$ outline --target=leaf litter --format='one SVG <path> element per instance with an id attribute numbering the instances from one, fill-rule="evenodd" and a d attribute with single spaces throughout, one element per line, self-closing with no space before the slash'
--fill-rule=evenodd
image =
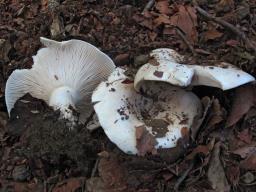
<path id="1" fill-rule="evenodd" d="M 205 112 L 202 117 L 198 117 L 197 123 L 192 127 L 191 134 L 185 133 L 186 137 L 178 141 L 177 147 L 172 149 L 160 149 L 152 153 L 152 147 L 155 143 L 143 129 L 138 130 L 137 137 L 141 156 L 133 156 L 124 154 L 109 141 L 101 129 L 90 132 L 79 127 L 73 131 L 66 131 L 64 122 L 59 122 L 56 114 L 41 101 L 26 96 L 27 103 L 18 102 L 12 119 L 8 120 L 4 100 L 4 89 L 6 80 L 13 70 L 19 68 L 30 68 L 32 64 L 31 56 L 35 54 L 40 46 L 39 37 L 44 36 L 58 40 L 64 40 L 74 38 L 85 40 L 97 46 L 115 60 L 118 65 L 128 65 L 133 72 L 148 60 L 147 54 L 153 49 L 163 47 L 173 48 L 186 56 L 187 62 L 191 64 L 214 65 L 223 61 L 231 63 L 254 75 L 256 74 L 255 65 L 256 60 L 254 51 L 251 45 L 255 45 L 256 38 L 255 27 L 255 6 L 253 1 L 240 1 L 226 0 L 206 2 L 202 1 L 193 2 L 180 0 L 176 2 L 166 0 L 146 1 L 116 1 L 112 0 L 94 1 L 58 1 L 54 0 L 30 1 L 18 1 L 0 1 L 0 33 L 1 37 L 0 48 L 0 115 L 0 191 L 52 191 L 56 192 L 69 191 L 110 191 L 138 191 L 142 192 L 179 190 L 184 191 L 254 191 L 253 187 L 255 182 L 256 141 L 255 84 L 249 84 L 224 93 L 211 88 L 200 88 L 196 93 L 201 97 Z"/>

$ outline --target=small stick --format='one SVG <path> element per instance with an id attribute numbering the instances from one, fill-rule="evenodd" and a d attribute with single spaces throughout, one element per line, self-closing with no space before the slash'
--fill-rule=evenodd
<path id="1" fill-rule="evenodd" d="M 99 157 L 96 161 L 91 174 L 91 177 L 95 177 L 98 167 L 99 163 L 99 160 L 100 162 Z"/>
<path id="2" fill-rule="evenodd" d="M 180 30 L 181 29 L 176 28 L 176 30 L 175 28 L 176 32 L 187 46 L 191 51 L 194 56 L 196 55 L 196 53 L 193 47 L 186 37 Z"/>
<path id="3" fill-rule="evenodd" d="M 149 0 L 145 7 L 144 8 L 142 14 L 152 8 L 155 3 L 155 0 Z"/>
<path id="4" fill-rule="evenodd" d="M 181 184 L 185 179 L 189 173 L 193 168 L 195 163 L 194 160 L 190 163 L 190 164 L 188 168 L 180 178 L 179 177 L 175 185 L 174 186 L 174 190 L 177 191 L 178 191 L 178 189 Z"/>
<path id="5" fill-rule="evenodd" d="M 242 39 L 248 46 L 254 50 L 255 53 L 256 51 L 256 46 L 253 45 L 250 40 L 246 37 L 245 33 L 241 31 L 233 25 L 225 21 L 210 14 L 198 6 L 195 6 L 196 11 L 208 19 L 213 21 L 219 24 L 228 29 L 234 33 Z"/>

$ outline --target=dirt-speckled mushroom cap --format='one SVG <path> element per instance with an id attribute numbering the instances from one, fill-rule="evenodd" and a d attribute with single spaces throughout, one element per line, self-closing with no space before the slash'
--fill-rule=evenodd
<path id="1" fill-rule="evenodd" d="M 219 65 L 214 66 L 210 66 L 190 65 L 182 64 L 184 61 L 184 57 L 180 55 L 174 50 L 166 48 L 161 48 L 151 51 L 150 55 L 153 59 L 139 69 L 135 77 L 135 88 L 138 92 L 143 82 L 149 80 L 158 81 L 162 81 L 167 82 L 173 85 L 185 87 L 191 85 L 191 86 L 202 85 L 220 88 L 220 89 L 225 90 L 231 89 L 250 82 L 254 81 L 255 79 L 253 76 L 230 64 L 224 63 L 224 62 Z"/>
<path id="2" fill-rule="evenodd" d="M 140 88 L 144 81 L 150 80 L 151 81 L 158 81 L 170 83 L 170 84 L 183 87 L 190 85 L 192 78 L 194 74 L 194 69 L 190 68 L 187 66 L 179 63 L 183 61 L 183 57 L 180 55 L 175 51 L 171 49 L 163 48 L 159 48 L 161 49 L 156 49 L 151 52 L 150 55 L 152 58 L 149 62 L 141 67 L 136 74 L 134 84 L 136 90 L 139 91 Z"/>
<path id="3" fill-rule="evenodd" d="M 109 139 L 114 143 L 122 150 L 127 153 L 137 154 L 138 150 L 136 146 L 136 128 L 144 126 L 157 141 L 155 148 L 171 148 L 176 146 L 177 140 L 182 137 L 181 129 L 189 129 L 191 126 L 195 117 L 201 114 L 201 104 L 199 99 L 192 92 L 188 92 L 180 88 L 172 86 L 163 82 L 159 82 L 151 81 L 144 84 L 141 88 L 142 93 L 138 93 L 134 88 L 133 82 L 124 75 L 124 69 L 118 68 L 110 75 L 108 80 L 102 83 L 97 87 L 92 96 L 92 101 L 94 104 L 94 108 L 101 125 Z"/>
<path id="4" fill-rule="evenodd" d="M 194 70 L 194 74 L 193 79 L 191 83 L 192 86 L 201 85 L 216 87 L 225 90 L 231 89 L 250 82 L 254 81 L 255 79 L 253 76 L 241 70 L 233 65 L 224 62 L 219 65 L 215 66 L 208 66 L 190 65 L 189 67 Z"/>

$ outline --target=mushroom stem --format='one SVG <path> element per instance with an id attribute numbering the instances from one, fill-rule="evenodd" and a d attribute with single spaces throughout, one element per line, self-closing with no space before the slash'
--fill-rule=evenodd
<path id="1" fill-rule="evenodd" d="M 79 97 L 79 93 L 73 89 L 67 86 L 63 86 L 58 88 L 53 91 L 50 97 L 49 104 L 51 106 L 56 110 L 58 110 L 59 109 L 64 118 L 67 119 L 74 121 L 72 113 L 72 108 L 75 109 L 76 109 L 76 103 L 80 100 Z"/>

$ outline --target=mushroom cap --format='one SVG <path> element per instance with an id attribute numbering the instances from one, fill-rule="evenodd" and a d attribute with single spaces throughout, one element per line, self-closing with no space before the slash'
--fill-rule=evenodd
<path id="1" fill-rule="evenodd" d="M 210 66 L 190 65 L 180 64 L 184 62 L 184 57 L 180 55 L 174 50 L 166 48 L 161 48 L 153 50 L 150 54 L 154 60 L 149 62 L 141 67 L 136 75 L 135 80 L 135 89 L 138 91 L 145 80 L 162 81 L 167 82 L 173 85 L 186 87 L 190 85 L 194 86 L 198 85 L 202 85 L 220 88 L 220 89 L 225 90 L 231 89 L 250 82 L 254 81 L 255 79 L 253 76 L 230 64 L 224 63 L 224 62 L 219 65 L 214 66 Z"/>
<path id="2" fill-rule="evenodd" d="M 144 126 L 157 141 L 155 148 L 168 148 L 175 147 L 178 139 L 182 137 L 182 128 L 190 129 L 194 119 L 197 115 L 201 116 L 201 101 L 192 92 L 188 92 L 178 87 L 175 87 L 165 83 L 150 81 L 146 82 L 141 88 L 143 95 L 135 90 L 133 82 L 128 79 L 124 74 L 125 70 L 118 67 L 109 77 L 107 81 L 101 83 L 95 90 L 92 96 L 92 101 L 94 104 L 94 108 L 101 125 L 109 139 L 114 143 L 122 150 L 127 153 L 137 154 L 138 152 L 136 140 L 136 129 L 139 127 Z"/>
<path id="3" fill-rule="evenodd" d="M 233 65 L 223 62 L 218 66 L 208 66 L 190 65 L 189 67 L 194 70 L 194 74 L 193 79 L 191 83 L 192 86 L 201 85 L 215 87 L 219 88 L 223 90 L 228 90 L 239 86 L 253 81 L 256 79 L 251 75 L 241 70 Z"/>
<path id="4" fill-rule="evenodd" d="M 71 97 L 80 115 L 80 120 L 83 122 L 92 111 L 92 107 L 90 101 L 91 94 L 94 89 L 100 82 L 108 77 L 110 73 L 114 70 L 115 66 L 113 62 L 109 57 L 94 46 L 86 42 L 79 40 L 72 40 L 60 42 L 41 37 L 40 40 L 46 47 L 39 50 L 33 58 L 34 63 L 31 69 L 27 69 L 15 70 L 9 77 L 6 84 L 5 95 L 7 108 L 9 115 L 16 101 L 21 97 L 27 93 L 29 93 L 34 97 L 46 101 L 47 103 L 55 108 L 62 108 L 58 106 L 58 102 L 55 98 L 55 102 L 50 102 L 53 92 L 60 87 L 65 87 L 71 91 Z M 64 103 L 65 99 L 62 100 Z"/>

